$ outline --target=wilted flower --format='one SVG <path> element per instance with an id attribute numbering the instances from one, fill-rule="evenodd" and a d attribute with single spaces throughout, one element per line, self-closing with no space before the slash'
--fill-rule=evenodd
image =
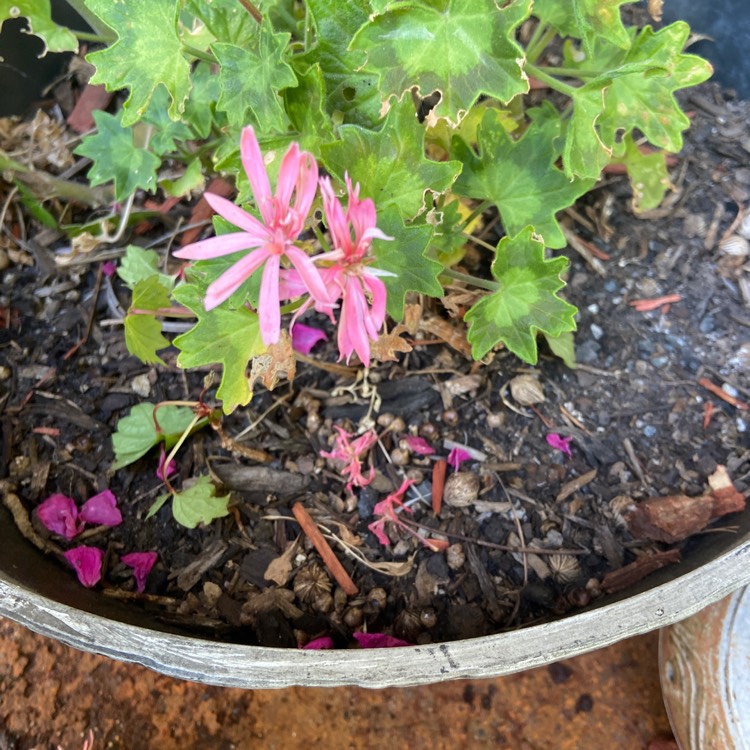
<path id="1" fill-rule="evenodd" d="M 157 552 L 134 552 L 125 555 L 120 558 L 123 563 L 132 568 L 137 590 L 141 592 L 145 591 L 146 581 L 150 572 L 158 558 Z"/>
<path id="2" fill-rule="evenodd" d="M 352 486 L 363 487 L 368 485 L 374 479 L 374 468 L 370 467 L 369 477 L 363 475 L 361 466 L 363 457 L 377 441 L 377 434 L 372 428 L 352 441 L 352 435 L 336 425 L 337 434 L 334 450 L 329 452 L 321 450 L 320 455 L 324 457 L 344 462 L 345 466 L 341 470 L 342 476 L 348 476 L 347 490 L 351 491 Z"/>
<path id="3" fill-rule="evenodd" d="M 293 244 L 302 231 L 317 190 L 318 167 L 312 154 L 300 151 L 298 143 L 292 143 L 283 158 L 279 172 L 276 194 L 272 195 L 269 181 L 262 155 L 253 128 L 249 126 L 243 129 L 241 139 L 241 158 L 262 222 L 225 198 L 209 193 L 203 195 L 214 211 L 242 230 L 190 244 L 174 253 L 176 257 L 194 260 L 206 260 L 246 250 L 251 250 L 209 285 L 204 302 L 207 311 L 226 301 L 258 268 L 265 264 L 262 276 L 258 309 L 262 339 L 268 345 L 278 343 L 280 332 L 280 310 L 279 279 L 281 257 L 286 256 L 294 267 L 306 289 L 316 302 L 324 306 L 332 303 L 320 273 L 306 253 Z"/>
<path id="4" fill-rule="evenodd" d="M 69 550 L 64 553 L 64 557 L 75 570 L 81 584 L 86 587 L 92 587 L 98 583 L 101 578 L 101 572 L 104 554 L 102 550 L 96 547 L 80 546 Z"/>

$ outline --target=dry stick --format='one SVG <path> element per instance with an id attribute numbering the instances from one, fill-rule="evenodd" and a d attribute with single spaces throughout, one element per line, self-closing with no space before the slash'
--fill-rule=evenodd
<path id="1" fill-rule="evenodd" d="M 447 462 L 444 458 L 436 462 L 433 468 L 432 479 L 432 509 L 435 516 L 439 515 L 441 511 L 447 467 Z"/>
<path id="2" fill-rule="evenodd" d="M 292 509 L 295 518 L 322 558 L 324 563 L 335 579 L 348 596 L 356 596 L 360 591 L 346 571 L 308 512 L 301 503 L 297 501 Z"/>
<path id="3" fill-rule="evenodd" d="M 64 360 L 68 360 L 77 352 L 79 348 L 87 342 L 91 332 L 95 315 L 98 298 L 102 282 L 103 274 L 102 266 L 100 266 L 97 273 L 92 300 L 91 310 L 89 315 L 84 333 L 80 340 L 72 347 L 67 351 L 63 357 Z"/>
<path id="4" fill-rule="evenodd" d="M 708 379 L 706 378 L 699 378 L 698 384 L 710 391 L 714 395 L 740 410 L 748 410 L 748 405 L 727 393 Z"/>

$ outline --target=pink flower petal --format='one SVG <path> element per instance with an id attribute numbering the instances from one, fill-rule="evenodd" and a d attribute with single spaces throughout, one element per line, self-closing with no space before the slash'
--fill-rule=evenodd
<path id="1" fill-rule="evenodd" d="M 384 529 L 387 518 L 382 518 L 368 525 L 368 529 L 373 533 L 381 544 L 386 547 L 390 546 L 391 542 Z"/>
<path id="2" fill-rule="evenodd" d="M 461 448 L 456 447 L 451 450 L 448 456 L 447 463 L 454 471 L 458 471 L 462 462 L 472 460 L 472 456 L 468 452 Z"/>
<path id="3" fill-rule="evenodd" d="M 113 261 L 107 261 L 102 264 L 101 271 L 107 278 L 111 278 L 116 272 L 117 268 L 117 263 Z"/>
<path id="4" fill-rule="evenodd" d="M 564 437 L 554 433 L 546 435 L 546 440 L 549 445 L 555 449 L 560 451 L 568 457 L 572 457 L 572 451 L 570 447 L 570 443 L 573 437 Z"/>
<path id="5" fill-rule="evenodd" d="M 256 205 L 264 220 L 265 224 L 270 225 L 274 218 L 273 203 L 269 180 L 261 151 L 253 129 L 250 125 L 242 130 L 240 148 L 242 164 L 250 183 Z"/>
<path id="6" fill-rule="evenodd" d="M 280 260 L 278 255 L 271 255 L 267 260 L 263 272 L 261 282 L 258 309 L 260 332 L 263 341 L 267 346 L 279 342 L 281 317 L 279 295 L 279 282 Z"/>
<path id="7" fill-rule="evenodd" d="M 353 636 L 357 641 L 361 648 L 386 648 L 410 646 L 414 644 L 405 641 L 392 636 L 380 633 L 372 633 L 354 632 Z"/>
<path id="8" fill-rule="evenodd" d="M 89 588 L 94 586 L 101 580 L 101 572 L 104 554 L 102 550 L 96 547 L 80 546 L 64 552 L 64 556 L 67 561 L 75 570 L 79 580 L 82 585 Z"/>
<path id="9" fill-rule="evenodd" d="M 229 268 L 208 286 L 204 303 L 205 309 L 209 311 L 223 302 L 231 296 L 269 257 L 269 251 L 263 247 L 251 252 Z"/>
<path id="10" fill-rule="evenodd" d="M 79 516 L 85 523 L 110 526 L 116 526 L 123 522 L 122 516 L 120 511 L 117 507 L 117 501 L 115 496 L 108 488 L 102 492 L 92 497 L 82 506 Z"/>
<path id="11" fill-rule="evenodd" d="M 312 640 L 302 647 L 303 650 L 317 650 L 330 649 L 334 647 L 334 640 L 329 636 L 325 636 Z"/>
<path id="12" fill-rule="evenodd" d="M 223 218 L 235 226 L 243 230 L 249 235 L 248 239 L 254 238 L 260 243 L 268 240 L 270 235 L 268 228 L 256 218 L 231 201 L 223 197 L 206 192 L 203 196 L 213 210 Z"/>
<path id="13" fill-rule="evenodd" d="M 59 535 L 68 540 L 73 538 L 83 530 L 83 522 L 79 520 L 78 509 L 73 499 L 58 493 L 50 496 L 36 508 L 36 514 L 42 524 L 51 532 Z"/>
<path id="14" fill-rule="evenodd" d="M 172 253 L 174 256 L 182 259 L 199 260 L 205 260 L 220 257 L 244 250 L 250 250 L 264 244 L 265 240 L 255 240 L 246 232 L 238 232 L 216 236 L 190 244 Z"/>
<path id="15" fill-rule="evenodd" d="M 406 436 L 404 439 L 408 446 L 410 451 L 424 456 L 434 454 L 435 451 L 424 438 L 416 436 Z"/>
<path id="16" fill-rule="evenodd" d="M 330 296 L 319 270 L 313 263 L 309 256 L 302 250 L 294 246 L 288 246 L 285 253 L 297 271 L 302 281 L 312 297 L 318 302 L 324 304 L 328 304 L 332 303 Z"/>
<path id="17" fill-rule="evenodd" d="M 297 323 L 292 329 L 292 343 L 293 349 L 305 355 L 309 355 L 311 351 L 317 343 L 328 340 L 327 334 L 320 329 Z"/>
<path id="18" fill-rule="evenodd" d="M 132 568 L 138 592 L 144 592 L 147 578 L 150 572 L 158 558 L 158 553 L 152 552 L 135 552 L 125 555 L 120 558 L 124 564 Z"/>
<path id="19" fill-rule="evenodd" d="M 160 444 L 160 451 L 158 465 L 155 474 L 163 483 L 168 477 L 173 475 L 177 470 L 177 465 L 174 459 L 170 460 L 168 465 L 166 465 L 167 454 L 163 444 Z"/>

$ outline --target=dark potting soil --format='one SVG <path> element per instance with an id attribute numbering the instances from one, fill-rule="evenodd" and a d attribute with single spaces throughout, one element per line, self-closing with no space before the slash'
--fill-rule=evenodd
<path id="1" fill-rule="evenodd" d="M 207 371 L 185 372 L 175 367 L 176 350 L 163 352 L 167 366 L 145 366 L 128 354 L 117 318 L 129 298 L 118 280 L 100 275 L 100 249 L 73 266 L 55 265 L 59 239 L 12 211 L 5 218 L 21 245 L 3 234 L 0 243 L 0 423 L 2 427 L 2 495 L 31 519 L 24 532 L 53 555 L 84 542 L 106 551 L 102 593 L 147 609 L 157 619 L 208 637 L 292 648 L 320 635 L 331 635 L 338 646 L 351 645 L 353 631 L 384 632 L 417 644 L 485 635 L 543 620 L 584 606 L 615 586 L 607 574 L 671 548 L 689 555 L 689 541 L 673 545 L 636 538 L 625 521 L 629 508 L 647 498 L 668 495 L 702 496 L 717 465 L 725 466 L 739 492 L 746 493 L 750 477 L 750 279 L 746 241 L 736 233 L 750 225 L 750 105 L 706 84 L 682 99 L 694 121 L 671 172 L 674 190 L 663 206 L 646 216 L 633 215 L 627 177 L 609 174 L 564 220 L 572 242 L 565 297 L 579 307 L 575 370 L 545 351 L 533 369 L 502 350 L 480 365 L 466 357 L 454 319 L 472 301 L 464 288 L 450 288 L 446 302 L 425 299 L 412 351 L 372 368 L 369 377 L 379 398 L 366 397 L 353 369 L 335 367 L 335 346 L 326 344 L 298 366 L 296 378 L 270 392 L 259 387 L 252 402 L 223 421 L 225 439 L 209 428 L 192 435 L 178 455 L 177 487 L 208 472 L 231 497 L 231 515 L 193 531 L 176 524 L 168 502 L 150 520 L 144 517 L 164 486 L 156 476 L 156 452 L 114 473 L 111 435 L 119 419 L 141 401 L 197 400 Z M 80 502 L 107 487 L 116 494 L 125 522 L 114 528 L 94 528 L 68 543 L 46 533 L 32 514 L 36 504 L 58 491 Z M 374 402 L 373 419 L 382 438 L 369 457 L 377 475 L 371 486 L 348 494 L 336 466 L 319 455 L 331 447 L 335 424 L 353 432 Z M 389 524 L 390 547 L 383 547 L 369 530 L 374 505 L 399 486 L 405 476 L 416 480 L 408 518 L 451 546 L 436 552 Z M 350 597 L 339 588 L 294 519 L 290 508 L 299 501 L 333 540 L 332 546 L 360 592 Z M 439 516 L 430 507 L 433 467 L 456 443 L 471 449 L 472 457 L 449 484 Z M 149 549 L 160 553 L 144 594 L 139 594 L 120 555 Z M 411 452 L 406 436 L 422 436 L 436 451 L 428 457 Z M 571 458 L 547 444 L 551 432 L 571 439 Z M 674 301 L 644 312 L 630 303 L 670 295 Z M 499 237 L 494 215 L 485 214 L 483 238 L 494 243 Z M 463 262 L 470 272 L 482 267 L 483 255 L 471 247 Z M 265 465 L 246 458 L 244 447 L 267 452 L 273 460 Z M 167 221 L 188 216 L 189 206 L 176 206 Z M 75 575 L 61 559 L 60 575 Z M 731 526 L 731 515 L 713 526 Z"/>

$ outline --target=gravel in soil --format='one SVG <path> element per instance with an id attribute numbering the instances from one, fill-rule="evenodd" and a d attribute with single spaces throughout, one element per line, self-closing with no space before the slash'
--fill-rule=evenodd
<path id="1" fill-rule="evenodd" d="M 750 107 L 708 84 L 687 95 L 694 123 L 672 172 L 674 190 L 661 208 L 636 218 L 626 178 L 611 174 L 564 219 L 571 246 L 566 297 L 579 307 L 575 370 L 546 352 L 533 369 L 501 350 L 480 366 L 467 359 L 450 314 L 460 315 L 472 295 L 452 286 L 442 304 L 425 301 L 409 351 L 371 369 L 366 383 L 337 365 L 332 345 L 300 364 L 294 382 L 263 392 L 223 422 L 223 436 L 207 428 L 192 436 L 178 456 L 176 487 L 209 472 L 232 497 L 232 513 L 210 525 L 190 530 L 175 524 L 168 502 L 149 520 L 146 513 L 162 490 L 153 455 L 114 473 L 110 435 L 121 417 L 140 401 L 197 400 L 207 372 L 183 372 L 174 367 L 175 351 L 165 352 L 166 366 L 145 366 L 127 354 L 120 326 L 111 325 L 122 289 L 90 263 L 60 268 L 41 232 L 19 249 L 9 242 L 0 288 L 0 393 L 4 497 L 31 520 L 24 532 L 55 555 L 67 544 L 45 538 L 32 509 L 55 491 L 82 501 L 107 487 L 119 498 L 124 524 L 85 532 L 85 542 L 106 551 L 103 595 L 130 600 L 160 620 L 209 637 L 270 646 L 296 647 L 324 634 L 345 648 L 356 630 L 387 633 L 416 644 L 479 636 L 558 616 L 600 597 L 609 574 L 640 560 L 675 561 L 684 542 L 660 558 L 667 545 L 632 535 L 627 514 L 647 498 L 662 496 L 704 497 L 709 476 L 725 465 L 739 493 L 746 492 L 750 475 L 747 403 L 750 399 L 750 280 L 746 235 L 750 236 Z M 376 478 L 367 488 L 349 494 L 336 464 L 319 455 L 332 447 L 336 426 L 353 432 L 371 417 L 381 438 L 368 457 Z M 359 593 L 347 596 L 305 538 L 291 510 L 300 501 L 328 536 Z M 385 527 L 392 543 L 385 548 L 369 530 L 375 505 L 406 479 L 414 480 L 401 519 L 414 527 Z M 433 469 L 458 444 L 471 457 L 449 476 L 441 512 L 432 513 Z M 136 592 L 123 553 L 155 549 L 160 556 L 144 594 Z M 468 270 L 482 269 L 483 257 L 471 249 L 462 262 Z M 271 456 L 266 465 L 248 459 L 248 448 Z M 491 216 L 486 216 L 485 240 L 497 240 Z M 421 456 L 417 436 L 436 452 Z M 571 455 L 548 443 L 552 433 Z"/>

